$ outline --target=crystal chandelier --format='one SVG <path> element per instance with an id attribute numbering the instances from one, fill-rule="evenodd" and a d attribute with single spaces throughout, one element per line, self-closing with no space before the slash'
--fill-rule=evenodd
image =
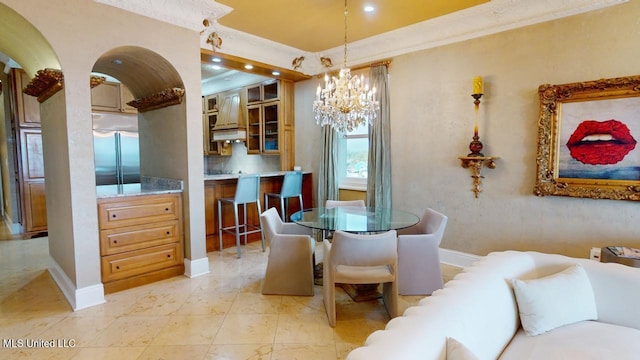
<path id="1" fill-rule="evenodd" d="M 344 63 L 338 77 L 325 75 L 325 85 L 324 90 L 319 84 L 316 94 L 316 98 L 313 104 L 314 117 L 318 125 L 322 126 L 329 125 L 339 132 L 351 132 L 359 126 L 366 123 L 372 125 L 379 109 L 379 102 L 374 99 L 376 88 L 369 89 L 368 81 L 363 75 L 357 76 L 352 76 L 350 70 L 347 66 L 347 0 L 345 0 L 344 17 Z"/>

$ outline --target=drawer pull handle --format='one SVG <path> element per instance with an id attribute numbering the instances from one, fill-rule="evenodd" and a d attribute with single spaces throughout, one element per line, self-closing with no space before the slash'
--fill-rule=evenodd
<path id="1" fill-rule="evenodd" d="M 168 236 L 171 234 L 170 231 L 167 231 L 166 234 Z"/>
<path id="2" fill-rule="evenodd" d="M 169 208 L 165 208 L 165 211 L 168 212 L 169 210 Z"/>
<path id="3" fill-rule="evenodd" d="M 119 270 L 120 269 L 119 266 L 116 266 L 116 270 Z"/>
<path id="4" fill-rule="evenodd" d="M 171 258 L 171 255 L 169 254 L 168 253 L 167 258 Z"/>
<path id="5" fill-rule="evenodd" d="M 116 218 L 116 214 L 112 214 L 112 218 Z"/>
<path id="6" fill-rule="evenodd" d="M 113 244 L 117 244 L 118 242 L 119 241 L 115 240 L 114 239 Z"/>

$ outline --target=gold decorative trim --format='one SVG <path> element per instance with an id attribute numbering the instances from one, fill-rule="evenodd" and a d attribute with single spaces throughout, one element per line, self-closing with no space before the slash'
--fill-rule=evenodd
<path id="1" fill-rule="evenodd" d="M 537 196 L 553 195 L 597 199 L 630 200 L 640 201 L 640 181 L 579 178 L 559 178 L 559 135 L 561 124 L 561 109 L 563 103 L 598 100 L 604 100 L 640 96 L 640 76 L 631 76 L 558 85 L 541 84 L 538 90 L 540 101 L 537 141 L 538 148 L 536 161 L 537 165 L 536 173 L 537 177 L 533 192 Z"/>
<path id="2" fill-rule="evenodd" d="M 37 97 L 38 102 L 42 103 L 64 87 L 64 78 L 61 70 L 48 68 L 43 70 L 38 71 L 35 76 L 23 90 L 24 93 L 31 96 Z"/>
<path id="3" fill-rule="evenodd" d="M 462 156 L 458 158 L 461 160 L 461 166 L 464 168 L 469 168 L 472 174 L 471 177 L 473 180 L 473 188 L 470 190 L 474 192 L 475 198 L 478 198 L 478 194 L 482 192 L 481 187 L 482 182 L 480 181 L 485 177 L 481 173 L 483 167 L 490 169 L 494 169 L 496 166 L 495 160 L 499 159 L 499 157 L 485 156 Z"/>
<path id="4" fill-rule="evenodd" d="M 90 88 L 92 89 L 99 85 L 103 84 L 106 80 L 106 77 L 102 76 L 92 75 L 90 78 Z"/>
<path id="5" fill-rule="evenodd" d="M 169 88 L 155 94 L 128 102 L 127 104 L 137 109 L 140 113 L 182 103 L 185 90 L 181 88 Z"/>

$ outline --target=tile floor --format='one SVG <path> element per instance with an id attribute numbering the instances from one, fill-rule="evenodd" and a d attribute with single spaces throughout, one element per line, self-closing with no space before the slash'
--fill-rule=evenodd
<path id="1" fill-rule="evenodd" d="M 0 359 L 272 359 L 343 359 L 351 349 L 361 345 L 371 332 L 384 327 L 389 318 L 380 300 L 354 303 L 341 289 L 337 291 L 337 327 L 329 327 L 322 301 L 321 286 L 316 286 L 314 297 L 280 296 L 264 296 L 259 292 L 267 258 L 257 242 L 243 247 L 243 259 L 235 259 L 235 248 L 208 254 L 211 273 L 191 279 L 182 276 L 108 295 L 105 304 L 73 312 L 46 269 L 49 265 L 48 240 L 44 238 L 0 241 Z M 401 296 L 401 310 L 417 302 L 421 297 Z M 443 265 L 445 282 L 461 269 Z M 35 341 L 40 341 L 39 348 L 33 348 Z M 52 340 L 55 347 L 47 348 Z"/>

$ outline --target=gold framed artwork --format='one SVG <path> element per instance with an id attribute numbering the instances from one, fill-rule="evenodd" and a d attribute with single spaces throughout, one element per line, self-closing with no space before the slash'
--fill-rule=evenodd
<path id="1" fill-rule="evenodd" d="M 554 195 L 597 199 L 640 200 L 640 145 L 636 143 L 640 140 L 640 75 L 557 85 L 542 84 L 538 90 L 540 102 L 537 142 L 537 178 L 533 193 L 539 196 Z"/>

